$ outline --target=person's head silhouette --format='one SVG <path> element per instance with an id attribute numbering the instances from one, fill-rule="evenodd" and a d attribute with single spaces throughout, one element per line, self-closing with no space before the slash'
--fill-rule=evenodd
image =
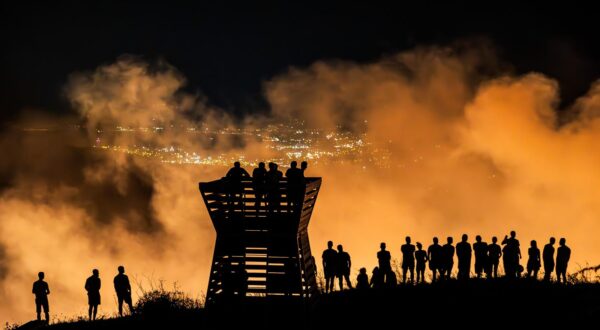
<path id="1" fill-rule="evenodd" d="M 268 165 L 269 170 L 273 170 L 275 167 L 275 163 L 271 162 L 269 162 Z"/>
<path id="2" fill-rule="evenodd" d="M 361 267 L 363 268 L 360 268 L 359 272 L 361 273 L 359 274 L 366 274 L 367 272 L 366 268 L 365 267 Z"/>
<path id="3" fill-rule="evenodd" d="M 496 236 L 493 236 L 492 239 L 492 241 L 494 244 L 497 243 L 497 239 L 498 240 Z"/>
<path id="4" fill-rule="evenodd" d="M 294 168 L 293 169 L 297 168 L 297 163 L 296 161 L 292 161 L 290 164 L 290 168 Z"/>
<path id="5" fill-rule="evenodd" d="M 551 237 L 549 241 L 550 244 L 553 245 L 555 244 L 556 240 L 554 237 Z"/>
<path id="6" fill-rule="evenodd" d="M 565 238 L 561 238 L 559 242 L 560 246 L 564 246 L 566 244 L 566 240 Z"/>
<path id="7" fill-rule="evenodd" d="M 479 235 L 476 236 L 476 240 L 479 244 L 482 240 L 482 237 Z"/>
<path id="8" fill-rule="evenodd" d="M 92 272 L 95 277 L 98 277 L 99 276 L 99 272 L 98 269 L 93 269 L 93 270 Z"/>
<path id="9" fill-rule="evenodd" d="M 234 162 L 234 167 L 239 168 L 241 167 L 241 165 L 239 161 L 235 161 L 237 162 Z"/>
<path id="10" fill-rule="evenodd" d="M 44 272 L 39 272 L 38 275 L 39 280 L 43 280 L 45 276 Z"/>
<path id="11" fill-rule="evenodd" d="M 308 165 L 307 161 L 302 161 L 301 164 L 301 168 L 303 171 L 307 169 Z"/>
<path id="12" fill-rule="evenodd" d="M 333 242 L 332 241 L 328 241 L 327 245 L 330 250 L 333 246 Z"/>
<path id="13" fill-rule="evenodd" d="M 530 242 L 531 246 L 531 247 L 536 248 L 537 246 L 537 242 L 534 240 L 533 240 Z"/>
<path id="14" fill-rule="evenodd" d="M 278 165 L 275 163 L 273 163 L 273 169 L 276 170 L 278 169 Z"/>
<path id="15" fill-rule="evenodd" d="M 411 239 L 410 236 L 406 236 L 405 240 L 407 244 L 410 244 L 411 243 Z"/>
<path id="16" fill-rule="evenodd" d="M 124 266 L 119 266 L 118 269 L 119 274 L 124 274 L 125 271 Z"/>
<path id="17" fill-rule="evenodd" d="M 385 250 L 386 248 L 386 243 L 384 242 L 383 241 L 380 245 L 381 250 Z"/>
<path id="18" fill-rule="evenodd" d="M 439 241 L 437 237 L 433 237 L 433 242 L 434 244 L 438 244 Z"/>
<path id="19" fill-rule="evenodd" d="M 339 252 L 343 252 L 343 247 L 341 244 L 337 246 L 337 248 Z"/>
<path id="20" fill-rule="evenodd" d="M 447 243 L 450 244 L 454 243 L 453 242 L 453 238 L 452 237 L 448 237 L 447 239 Z"/>
<path id="21" fill-rule="evenodd" d="M 265 163 L 264 162 L 260 162 L 258 165 L 259 168 L 264 169 L 265 167 Z"/>
<path id="22" fill-rule="evenodd" d="M 516 232 L 515 231 L 511 231 L 510 234 L 511 238 L 513 238 L 513 240 L 516 236 Z"/>
<path id="23" fill-rule="evenodd" d="M 417 242 L 416 245 L 419 250 L 423 249 L 422 248 L 422 244 L 419 242 Z"/>
<path id="24" fill-rule="evenodd" d="M 468 235 L 467 234 L 463 234 L 462 237 L 462 242 L 467 242 L 468 238 Z"/>

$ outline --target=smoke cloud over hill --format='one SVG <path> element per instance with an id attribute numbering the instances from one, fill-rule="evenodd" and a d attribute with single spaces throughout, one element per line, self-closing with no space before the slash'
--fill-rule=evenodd
<path id="1" fill-rule="evenodd" d="M 226 168 L 171 164 L 93 147 L 98 136 L 112 144 L 174 146 L 209 154 L 214 151 L 246 154 L 247 158 L 268 158 L 274 153 L 251 136 L 207 141 L 183 128 L 202 125 L 216 129 L 230 127 L 258 128 L 294 117 L 324 131 L 348 130 L 366 132 L 372 147 L 390 150 L 389 169 L 350 163 L 310 164 L 308 176 L 323 176 L 323 185 L 310 226 L 312 248 L 318 261 L 327 239 L 343 245 L 353 258 L 353 271 L 363 266 L 374 267 L 379 243 L 385 241 L 396 259 L 406 234 L 428 246 L 433 236 L 482 235 L 486 241 L 516 229 L 524 253 L 532 238 L 544 245 L 550 236 L 565 237 L 573 250 L 571 270 L 587 262 L 595 264 L 600 260 L 600 241 L 592 239 L 600 230 L 600 155 L 597 144 L 600 139 L 600 81 L 567 109 L 558 109 L 559 86 L 552 78 L 536 73 L 514 76 L 489 48 L 462 44 L 446 48 L 420 48 L 386 57 L 371 63 L 322 61 L 305 68 L 292 68 L 264 83 L 265 96 L 271 108 L 270 115 L 232 119 L 225 111 L 209 106 L 201 96 L 183 92 L 184 74 L 165 63 L 149 64 L 129 57 L 89 72 L 74 73 L 64 91 L 76 111 L 71 118 L 49 118 L 27 111 L 17 126 L 2 133 L 0 147 L 5 156 L 0 166 L 0 314 L 12 321 L 24 321 L 35 316 L 30 288 L 38 271 L 44 271 L 52 293 L 49 297 L 52 315 L 82 314 L 87 306 L 83 283 L 95 267 L 103 280 L 101 312 L 114 313 L 116 305 L 111 282 L 119 264 L 140 282 L 162 279 L 197 297 L 205 290 L 214 240 L 213 228 L 197 189 L 197 182 L 221 178 Z M 152 127 L 161 125 L 166 128 L 160 132 L 112 133 L 107 127 Z M 21 130 L 34 127 L 57 128 L 44 131 Z"/>

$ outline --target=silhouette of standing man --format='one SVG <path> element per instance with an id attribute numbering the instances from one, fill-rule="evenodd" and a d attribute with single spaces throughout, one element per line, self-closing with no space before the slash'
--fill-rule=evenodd
<path id="1" fill-rule="evenodd" d="M 277 164 L 270 162 L 268 165 L 269 170 L 266 177 L 267 187 L 268 204 L 270 213 L 277 211 L 280 205 L 280 190 L 279 183 L 284 173 L 278 170 Z"/>
<path id="2" fill-rule="evenodd" d="M 265 162 L 260 162 L 257 168 L 254 169 L 252 175 L 253 187 L 255 195 L 255 207 L 258 213 L 262 202 L 266 193 L 265 189 L 266 185 L 266 181 L 267 171 L 265 167 Z"/>
<path id="3" fill-rule="evenodd" d="M 569 260 L 570 258 L 571 252 L 570 248 L 566 246 L 566 238 L 561 238 L 559 242 L 559 246 L 557 250 L 556 263 L 556 269 L 557 279 L 560 284 L 562 276 L 562 281 L 565 285 L 567 282 L 566 274 Z"/>
<path id="4" fill-rule="evenodd" d="M 477 275 L 477 278 L 481 278 L 484 271 L 489 275 L 488 268 L 488 247 L 487 243 L 482 241 L 482 237 L 478 234 L 476 237 L 476 243 L 473 244 L 473 248 L 475 256 L 475 271 Z"/>
<path id="5" fill-rule="evenodd" d="M 537 279 L 538 272 L 540 268 L 541 264 L 540 259 L 540 252 L 538 248 L 537 247 L 537 242 L 533 239 L 530 244 L 531 244 L 529 249 L 528 250 L 528 256 L 529 256 L 527 264 L 527 275 L 530 279 L 533 276 L 534 279 Z"/>
<path id="6" fill-rule="evenodd" d="M 49 308 L 48 297 L 47 297 L 50 292 L 48 284 L 44 280 L 45 275 L 44 272 L 38 272 L 38 280 L 33 283 L 32 293 L 35 295 L 35 302 L 36 306 L 37 320 L 40 321 L 41 319 L 41 309 L 44 308 L 45 320 L 47 324 L 49 321 Z"/>
<path id="7" fill-rule="evenodd" d="M 459 280 L 465 280 L 469 279 L 470 275 L 470 267 L 471 263 L 472 251 L 471 245 L 468 241 L 468 235 L 463 233 L 462 240 L 456 246 L 456 253 L 458 260 L 458 274 L 457 276 Z"/>
<path id="8" fill-rule="evenodd" d="M 416 274 L 417 272 L 416 281 L 417 283 L 424 282 L 425 282 L 424 276 L 426 265 L 427 260 L 428 262 L 427 252 L 422 249 L 422 244 L 419 242 L 416 243 L 417 249 L 416 253 L 415 251 L 416 267 Z"/>
<path id="9" fill-rule="evenodd" d="M 443 279 L 443 273 L 442 275 L 444 259 L 443 250 L 442 246 L 438 244 L 438 238 L 434 236 L 433 240 L 433 244 L 428 247 L 428 251 L 429 267 L 433 273 L 432 282 L 436 282 L 436 272 L 440 274 L 440 279 Z"/>
<path id="10" fill-rule="evenodd" d="M 387 284 L 389 282 L 391 270 L 391 256 L 390 252 L 386 250 L 386 243 L 382 242 L 380 245 L 380 250 L 377 254 L 378 261 L 379 267 L 379 272 L 380 272 L 379 276 L 383 283 Z"/>
<path id="11" fill-rule="evenodd" d="M 503 258 L 506 276 L 510 278 L 517 278 L 520 274 L 519 270 L 520 268 L 519 259 L 521 259 L 520 244 L 516 237 L 516 232 L 511 230 L 510 235 L 510 239 L 507 235 L 502 242 L 502 245 L 506 245 L 503 249 Z"/>
<path id="12" fill-rule="evenodd" d="M 451 273 L 453 268 L 454 260 L 455 247 L 452 245 L 453 241 L 453 237 L 448 237 L 447 240 L 447 244 L 446 244 L 442 247 L 443 249 L 443 254 L 444 258 L 442 274 L 441 278 L 444 279 L 448 279 L 448 281 L 451 277 Z"/>
<path id="13" fill-rule="evenodd" d="M 98 305 L 101 303 L 100 291 L 101 285 L 101 281 L 99 277 L 99 272 L 97 269 L 93 269 L 92 276 L 88 277 L 85 284 L 85 288 L 87 292 L 88 296 L 88 300 L 89 310 L 88 312 L 90 321 L 96 319 Z"/>
<path id="14" fill-rule="evenodd" d="M 242 169 L 239 161 L 234 162 L 234 167 L 229 170 L 226 175 L 229 185 L 229 193 L 230 203 L 232 203 L 232 198 L 239 198 L 238 202 L 240 202 L 243 194 L 243 189 L 242 182 L 243 178 L 249 178 L 250 176 L 247 171 L 243 167 Z"/>
<path id="15" fill-rule="evenodd" d="M 339 279 L 339 287 L 341 292 L 343 289 L 343 279 L 345 279 L 348 287 L 352 290 L 352 287 L 349 276 L 351 267 L 351 262 L 350 255 L 344 251 L 342 244 L 337 246 L 338 251 L 337 256 L 337 275 Z"/>
<path id="16" fill-rule="evenodd" d="M 299 203 L 301 196 L 301 192 L 303 181 L 303 173 L 301 169 L 297 168 L 297 162 L 293 160 L 290 164 L 290 168 L 286 171 L 285 175 L 288 180 L 287 194 L 288 210 L 291 211 L 295 211 L 300 203 Z"/>
<path id="17" fill-rule="evenodd" d="M 123 301 L 128 305 L 130 313 L 133 313 L 133 310 L 131 294 L 131 288 L 128 276 L 124 274 L 125 270 L 123 266 L 118 266 L 118 274 L 114 278 L 114 286 L 118 300 L 118 311 L 120 316 L 123 316 Z"/>
<path id="18" fill-rule="evenodd" d="M 333 248 L 333 244 L 332 240 L 327 242 L 328 248 L 323 252 L 322 257 L 323 266 L 325 279 L 326 283 L 325 289 L 325 293 L 333 292 L 334 288 L 334 282 L 337 271 L 337 252 Z"/>
<path id="19" fill-rule="evenodd" d="M 556 238 L 552 237 L 549 239 L 549 243 L 544 246 L 543 253 L 544 273 L 545 271 L 544 277 L 544 281 L 550 281 L 552 272 L 554 271 L 555 264 L 554 257 L 555 247 L 554 249 L 555 239 Z"/>
<path id="20" fill-rule="evenodd" d="M 497 243 L 497 237 L 493 236 L 492 239 L 492 243 L 488 245 L 488 266 L 489 268 L 488 273 L 488 277 L 492 277 L 496 278 L 498 277 L 497 273 L 500 257 L 502 256 L 502 252 L 500 247 Z"/>
<path id="21" fill-rule="evenodd" d="M 403 275 L 403 284 L 406 284 L 406 279 L 407 271 L 411 272 L 410 273 L 410 283 L 413 283 L 414 279 L 415 257 L 414 259 L 415 246 L 411 244 L 411 239 L 408 235 L 405 239 L 406 242 L 407 243 L 401 246 L 401 250 L 403 257 L 402 265 Z"/>

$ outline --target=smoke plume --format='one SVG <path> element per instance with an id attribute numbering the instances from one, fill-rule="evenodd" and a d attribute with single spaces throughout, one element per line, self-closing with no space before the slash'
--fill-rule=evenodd
<path id="1" fill-rule="evenodd" d="M 273 153 L 252 136 L 209 139 L 186 128 L 203 126 L 210 129 L 257 128 L 291 118 L 303 120 L 307 126 L 329 132 L 341 130 L 365 134 L 372 149 L 389 150 L 389 166 L 377 167 L 366 159 L 359 162 L 310 163 L 309 176 L 323 176 L 323 185 L 310 226 L 312 249 L 318 260 L 327 240 L 343 245 L 352 256 L 354 273 L 361 266 L 374 267 L 379 243 L 385 240 L 395 258 L 400 257 L 399 248 L 407 235 L 427 246 L 433 236 L 482 235 L 486 241 L 515 229 L 524 253 L 532 238 L 544 245 L 550 236 L 565 237 L 572 250 L 571 271 L 588 262 L 596 264 L 600 258 L 600 241 L 592 239 L 600 230 L 600 158 L 596 144 L 600 137 L 600 81 L 592 85 L 588 93 L 566 109 L 559 109 L 559 86 L 555 80 L 538 73 L 515 76 L 487 47 L 463 46 L 420 48 L 366 63 L 342 61 L 319 61 L 306 68 L 292 68 L 264 83 L 265 96 L 271 108 L 270 116 L 233 119 L 223 110 L 206 105 L 202 96 L 183 92 L 184 75 L 165 63 L 150 64 L 128 57 L 94 71 L 73 74 L 64 91 L 76 111 L 72 118 L 42 118 L 39 114 L 25 113 L 19 128 L 43 127 L 60 128 L 42 132 L 8 129 L 0 138 L 0 146 L 7 156 L 0 165 L 0 314 L 14 322 L 33 318 L 33 298 L 29 291 L 38 271 L 45 271 L 51 290 L 50 300 L 52 315 L 84 314 L 86 298 L 82 283 L 95 267 L 104 281 L 102 313 L 116 312 L 111 282 L 118 265 L 124 265 L 129 275 L 143 282 L 148 278 L 163 279 L 196 297 L 205 290 L 215 234 L 197 189 L 197 182 L 221 178 L 226 168 L 171 164 L 131 154 L 95 148 L 97 139 L 109 145 L 168 146 L 193 151 L 205 156 L 217 153 L 243 154 L 248 159 L 272 157 Z M 147 131 L 128 132 L 129 128 L 147 127 Z"/>

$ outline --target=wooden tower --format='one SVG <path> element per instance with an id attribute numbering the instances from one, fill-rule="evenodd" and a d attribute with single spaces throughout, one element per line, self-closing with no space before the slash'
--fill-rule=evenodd
<path id="1" fill-rule="evenodd" d="M 199 184 L 199 188 L 216 231 L 217 236 L 210 274 L 206 302 L 207 306 L 221 301 L 229 297 L 271 297 L 278 296 L 305 299 L 314 296 L 317 292 L 315 261 L 311 253 L 307 229 L 321 183 L 321 178 L 305 178 L 305 186 L 292 188 L 296 197 L 291 201 L 298 201 L 296 206 L 289 202 L 287 180 L 281 180 L 276 188 L 271 188 L 270 194 L 256 194 L 252 180 L 243 181 L 234 191 L 225 179 Z M 257 206 L 257 198 L 260 202 Z"/>

